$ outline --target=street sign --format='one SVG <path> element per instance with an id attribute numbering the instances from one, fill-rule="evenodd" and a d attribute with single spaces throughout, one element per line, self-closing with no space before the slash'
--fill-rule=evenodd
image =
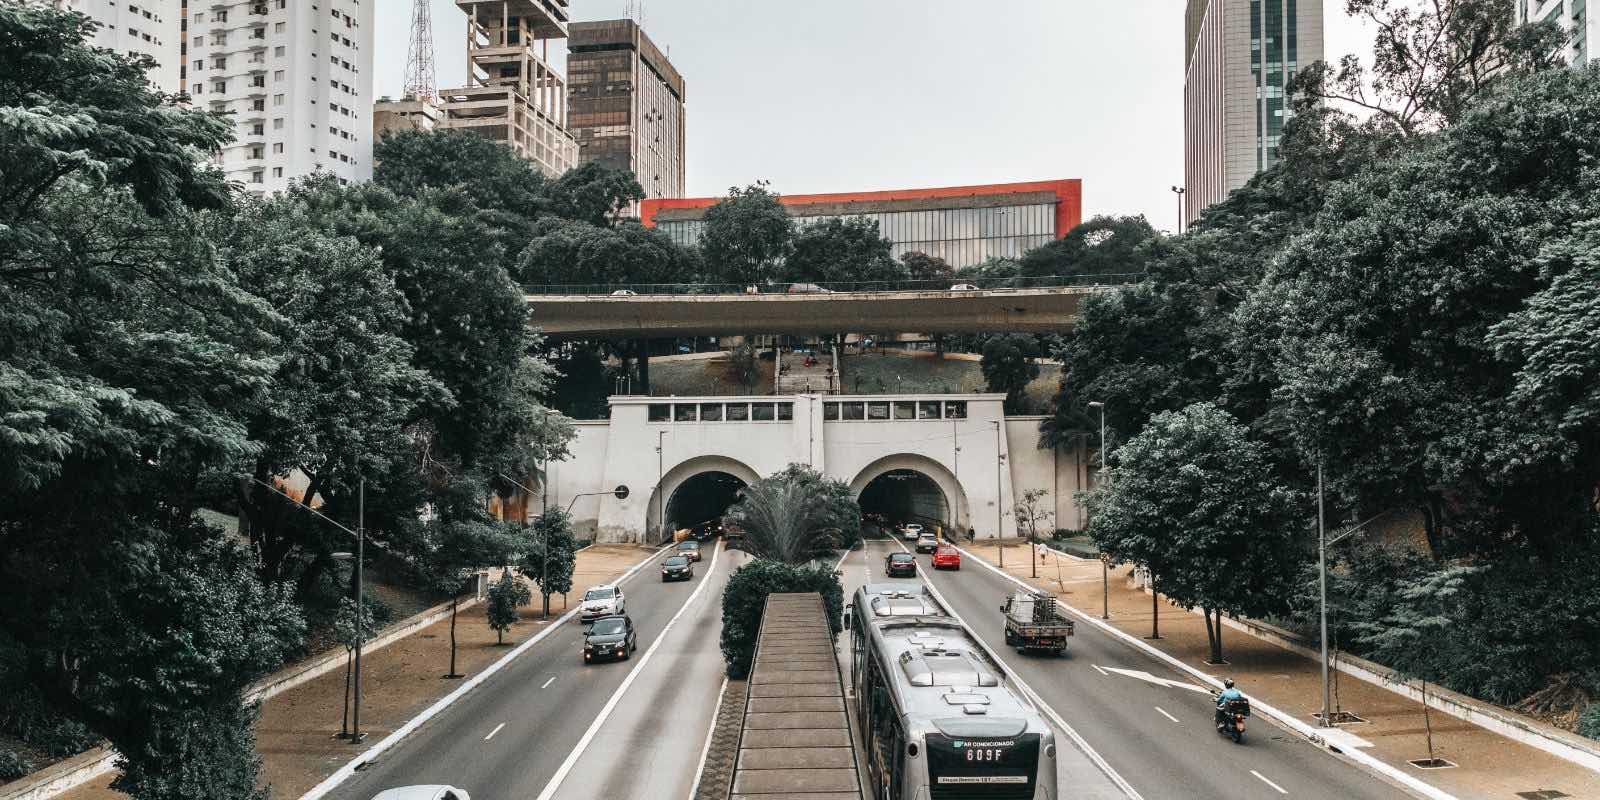
<path id="1" fill-rule="evenodd" d="M 625 485 L 619 485 L 612 491 L 615 497 L 620 500 L 624 500 L 629 496 L 630 492 L 629 488 Z"/>

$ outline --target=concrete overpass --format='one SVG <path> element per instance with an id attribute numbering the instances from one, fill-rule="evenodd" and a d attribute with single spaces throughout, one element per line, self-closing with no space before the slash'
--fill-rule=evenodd
<path id="1" fill-rule="evenodd" d="M 1078 318 L 1083 297 L 1116 289 L 1113 285 L 961 290 L 862 291 L 791 294 L 526 294 L 531 324 L 556 338 L 618 338 L 727 335 L 753 332 L 804 335 L 854 331 L 940 333 L 1015 332 L 1036 333 L 1059 332 L 1071 327 Z"/>

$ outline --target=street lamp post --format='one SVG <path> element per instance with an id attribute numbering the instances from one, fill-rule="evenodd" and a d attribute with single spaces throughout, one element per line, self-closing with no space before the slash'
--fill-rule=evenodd
<path id="1" fill-rule="evenodd" d="M 285 498 L 356 539 L 357 548 L 354 557 L 355 630 L 354 659 L 354 699 L 351 717 L 351 730 L 341 732 L 338 736 L 354 743 L 360 743 L 367 736 L 360 729 L 361 687 L 362 668 L 361 659 L 364 642 L 364 594 L 362 562 L 364 557 L 364 500 L 365 478 L 361 477 L 358 492 L 358 523 L 355 531 L 285 493 L 276 486 L 252 476 L 252 481 Z M 349 557 L 349 553 L 335 553 L 334 558 Z"/>
<path id="2" fill-rule="evenodd" d="M 1324 514 L 1323 469 L 1322 460 L 1319 452 L 1317 472 L 1318 508 L 1318 526 L 1319 606 L 1321 671 L 1322 693 L 1322 711 L 1320 721 L 1322 727 L 1331 727 L 1331 721 L 1329 714 L 1331 703 L 1328 669 L 1327 594 L 1326 565 L 1326 542 Z"/>
<path id="3" fill-rule="evenodd" d="M 658 457 L 658 480 L 655 491 L 657 502 L 658 522 L 658 531 L 665 527 L 663 486 L 664 474 L 664 437 L 668 431 L 664 430 L 658 431 L 658 443 L 656 450 Z"/>
<path id="4" fill-rule="evenodd" d="M 1002 501 L 1002 488 L 1001 469 L 1004 456 L 1000 453 L 1001 441 L 1001 422 L 993 421 L 996 433 L 997 456 L 996 461 L 996 496 L 995 501 L 997 526 L 996 531 L 997 549 L 999 556 L 999 566 L 1003 571 L 1004 567 Z"/>
<path id="5" fill-rule="evenodd" d="M 1177 198 L 1178 212 L 1178 232 L 1180 236 L 1184 233 L 1184 201 L 1185 187 L 1172 186 L 1170 191 L 1174 192 Z"/>
<path id="6" fill-rule="evenodd" d="M 1104 482 L 1107 477 L 1106 466 L 1104 401 L 1092 401 L 1087 404 L 1088 408 L 1098 409 L 1100 416 L 1100 436 L 1099 453 L 1100 469 L 1097 477 L 1099 482 Z M 1101 553 L 1103 593 L 1103 608 L 1102 619 L 1109 619 L 1108 561 L 1105 553 Z"/>

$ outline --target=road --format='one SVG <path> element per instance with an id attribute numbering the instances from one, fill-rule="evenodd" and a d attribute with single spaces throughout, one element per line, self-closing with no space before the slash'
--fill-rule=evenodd
<path id="1" fill-rule="evenodd" d="M 584 665 L 581 656 L 582 629 L 574 618 L 327 795 L 337 800 L 367 800 L 383 789 L 416 784 L 450 784 L 467 790 L 475 800 L 577 798 L 687 797 L 694 781 L 703 743 L 716 709 L 722 671 L 718 642 L 721 591 L 731 567 L 745 556 L 723 551 L 700 562 L 694 580 L 661 584 L 657 557 L 624 584 L 627 609 L 637 628 L 639 648 L 629 661 Z"/>
<path id="2" fill-rule="evenodd" d="M 1400 789 L 1254 716 L 1244 745 L 1237 745 L 1215 733 L 1210 693 L 1155 683 L 1112 671 L 1119 668 L 1190 686 L 1195 685 L 1182 674 L 1087 625 L 1078 625 L 1067 656 L 1021 655 L 1004 646 L 998 606 L 1015 585 L 981 566 L 969 563 L 959 571 L 933 572 L 927 556 L 918 556 L 920 574 L 998 655 L 1006 671 L 1026 683 L 1050 709 L 1071 725 L 1120 777 L 1144 798 L 1262 798 L 1389 799 L 1405 795 Z M 847 589 L 853 592 L 869 571 L 873 582 L 888 582 L 881 569 L 884 555 L 901 547 L 893 541 L 870 540 L 863 552 L 851 554 L 844 566 Z M 1096 797 L 1121 796 L 1082 758 L 1070 763 L 1063 757 L 1059 786 Z"/>

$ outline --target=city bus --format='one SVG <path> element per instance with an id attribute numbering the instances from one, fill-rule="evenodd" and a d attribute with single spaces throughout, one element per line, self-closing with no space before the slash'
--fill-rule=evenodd
<path id="1" fill-rule="evenodd" d="M 863 780 L 876 800 L 1058 800 L 1054 732 L 1030 702 L 1013 686 L 968 630 L 925 591 L 903 584 L 870 584 L 858 590 L 848 611 L 852 646 L 851 678 L 856 700 L 856 721 L 865 745 L 866 760 Z"/>

